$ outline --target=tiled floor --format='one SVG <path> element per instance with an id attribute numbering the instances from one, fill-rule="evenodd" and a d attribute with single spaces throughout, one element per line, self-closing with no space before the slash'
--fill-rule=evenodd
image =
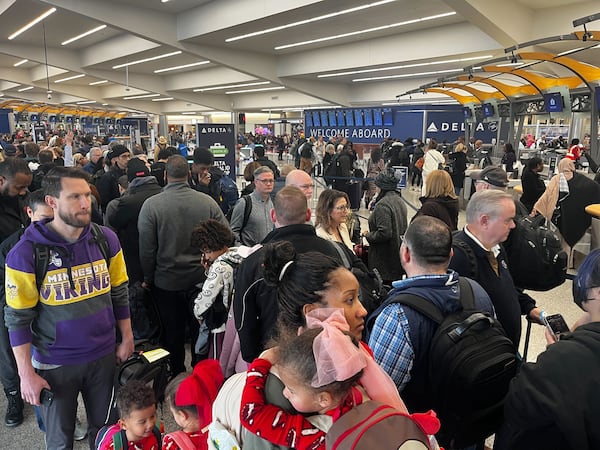
<path id="1" fill-rule="evenodd" d="M 581 311 L 573 302 L 571 293 L 572 285 L 571 281 L 567 281 L 563 285 L 548 292 L 529 292 L 536 300 L 538 305 L 548 313 L 561 313 L 570 325 L 580 317 Z M 0 442 L 11 443 L 11 447 L 32 450 L 40 450 L 44 448 L 43 434 L 38 430 L 32 407 L 27 406 L 25 412 L 26 416 L 24 424 L 16 428 L 9 429 L 0 424 Z M 544 327 L 537 325 L 533 325 L 529 342 L 528 361 L 535 361 L 537 355 L 545 349 L 546 343 L 544 336 Z M 158 414 L 164 422 L 166 431 L 172 431 L 177 428 L 169 412 L 167 408 Z M 418 208 L 419 204 L 418 199 L 420 193 L 408 190 L 404 190 L 403 195 L 408 204 Z M 6 398 L 0 394 L 0 420 L 3 420 L 6 404 Z M 316 200 L 323 186 L 316 182 L 317 186 L 311 207 L 316 207 Z M 523 319 L 523 330 L 520 350 L 523 351 L 527 324 Z M 75 449 L 82 450 L 87 448 L 87 441 L 75 442 Z M 459 227 L 464 226 L 464 211 L 460 211 L 459 220 Z M 409 220 L 414 216 L 415 211 L 412 207 L 407 206 Z M 368 217 L 368 211 L 362 209 L 357 212 L 363 218 Z M 367 227 L 365 219 L 361 219 L 363 228 Z"/>

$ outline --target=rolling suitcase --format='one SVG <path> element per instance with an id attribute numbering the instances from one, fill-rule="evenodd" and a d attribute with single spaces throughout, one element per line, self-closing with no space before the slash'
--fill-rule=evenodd
<path id="1" fill-rule="evenodd" d="M 362 189 L 362 182 L 353 180 L 348 183 L 347 187 L 347 191 L 350 201 L 350 209 L 354 211 L 360 209 L 360 202 L 363 194 Z"/>

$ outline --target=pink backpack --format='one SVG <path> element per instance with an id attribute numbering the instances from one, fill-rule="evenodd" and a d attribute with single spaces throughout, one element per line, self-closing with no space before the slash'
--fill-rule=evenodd
<path id="1" fill-rule="evenodd" d="M 183 431 L 175 431 L 164 436 L 170 436 L 177 445 L 181 450 L 196 450 L 195 446 L 187 434 Z M 164 442 L 164 437 L 163 440 Z"/>
<path id="2" fill-rule="evenodd" d="M 326 436 L 326 450 L 363 450 L 386 449 L 398 449 L 408 442 L 413 445 L 409 448 L 428 450 L 432 448 L 428 435 L 434 435 L 439 429 L 440 424 L 433 411 L 423 414 L 407 414 L 375 401 L 367 401 L 350 410 L 333 423 Z"/>

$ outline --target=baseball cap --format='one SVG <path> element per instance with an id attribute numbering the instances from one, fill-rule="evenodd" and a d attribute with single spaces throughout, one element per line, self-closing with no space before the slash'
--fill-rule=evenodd
<path id="1" fill-rule="evenodd" d="M 492 185 L 499 187 L 507 187 L 509 182 L 508 181 L 507 173 L 502 168 L 495 166 L 489 166 L 479 171 L 473 171 L 470 175 L 471 179 L 484 181 Z"/>

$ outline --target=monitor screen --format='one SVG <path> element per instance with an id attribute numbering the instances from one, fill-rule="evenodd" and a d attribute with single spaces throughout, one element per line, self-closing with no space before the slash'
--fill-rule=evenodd
<path id="1" fill-rule="evenodd" d="M 39 115 L 37 114 L 31 114 L 29 118 L 30 121 L 33 122 L 38 122 L 39 120 Z"/>
<path id="2" fill-rule="evenodd" d="M 48 118 L 49 122 L 56 122 L 56 115 L 50 115 Z"/>
<path id="3" fill-rule="evenodd" d="M 473 113 L 470 107 L 463 107 L 463 116 L 465 119 L 469 119 L 472 118 L 473 114 Z"/>
<path id="4" fill-rule="evenodd" d="M 600 111 L 600 86 L 599 86 L 595 88 L 595 93 L 596 103 L 598 111 Z"/>
<path id="5" fill-rule="evenodd" d="M 354 112 L 355 125 L 358 126 L 363 126 L 363 119 L 362 110 L 358 109 L 357 108 Z"/>
<path id="6" fill-rule="evenodd" d="M 382 108 L 376 108 L 374 109 L 373 110 L 373 122 L 375 126 L 382 126 L 383 124 Z"/>
<path id="7" fill-rule="evenodd" d="M 321 123 L 319 111 L 313 111 L 312 114 L 313 119 L 313 123 L 315 127 L 320 127 L 321 125 Z"/>
<path id="8" fill-rule="evenodd" d="M 329 126 L 328 123 L 328 118 L 327 111 L 325 110 L 321 110 L 320 112 L 319 110 L 321 122 L 321 126 L 325 127 Z"/>
<path id="9" fill-rule="evenodd" d="M 65 118 L 65 122 L 68 123 L 72 123 L 73 121 L 73 117 L 71 116 L 66 116 Z"/>
<path id="10" fill-rule="evenodd" d="M 563 112 L 563 102 L 562 95 L 558 92 L 553 93 L 544 94 L 545 104 L 545 108 L 546 112 Z"/>
<path id="11" fill-rule="evenodd" d="M 335 127 L 336 125 L 336 117 L 335 110 L 329 110 L 328 112 L 328 116 L 329 126 Z"/>
<path id="12" fill-rule="evenodd" d="M 363 113 L 364 117 L 364 125 L 367 126 L 373 126 L 373 118 L 372 109 L 364 109 Z"/>
<path id="13" fill-rule="evenodd" d="M 393 126 L 393 116 L 392 109 L 390 108 L 384 108 L 383 111 L 383 125 L 386 126 Z"/>
<path id="14" fill-rule="evenodd" d="M 312 114 L 309 112 L 305 112 L 305 125 L 308 127 L 312 127 L 313 125 L 313 121 Z"/>
<path id="15" fill-rule="evenodd" d="M 346 124 L 345 120 L 344 111 L 342 110 L 336 110 L 337 126 L 345 126 Z"/>
<path id="16" fill-rule="evenodd" d="M 354 117 L 352 109 L 347 111 L 345 111 L 345 115 L 346 123 L 347 126 L 354 126 Z"/>
<path id="17" fill-rule="evenodd" d="M 483 113 L 484 117 L 488 118 L 489 117 L 493 117 L 495 114 L 494 105 L 490 103 L 485 103 L 482 105 Z"/>

